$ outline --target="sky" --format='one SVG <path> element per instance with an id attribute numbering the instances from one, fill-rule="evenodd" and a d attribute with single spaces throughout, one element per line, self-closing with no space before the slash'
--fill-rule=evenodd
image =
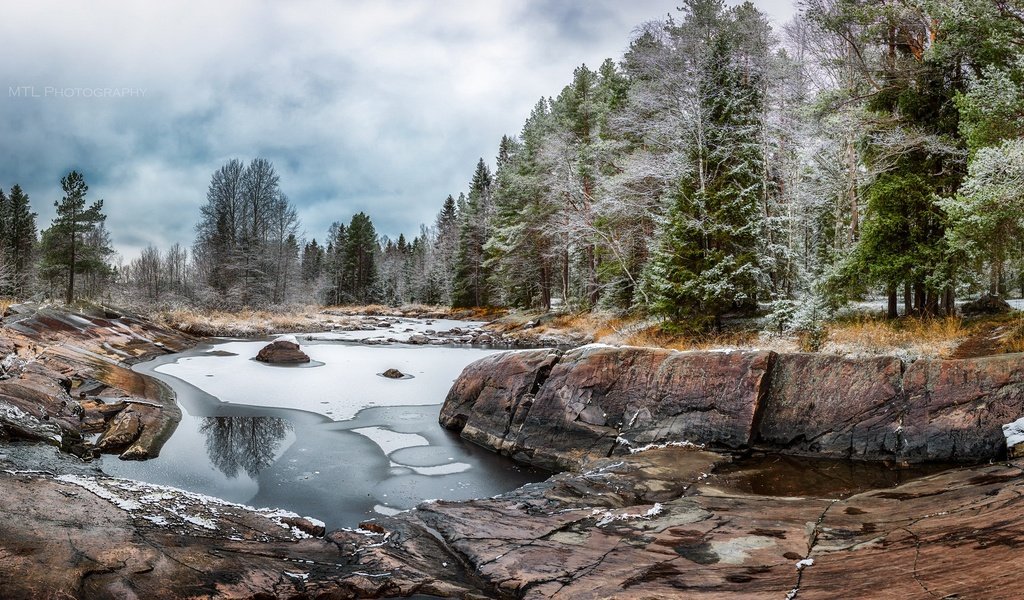
<path id="1" fill-rule="evenodd" d="M 480 156 L 492 165 L 501 135 L 518 133 L 531 108 L 540 97 L 557 95 L 580 63 L 596 67 L 606 58 L 620 59 L 637 25 L 676 13 L 677 0 L 301 0 L 286 2 L 188 0 L 176 2 L 39 1 L 5 4 L 0 13 L 4 60 L 0 62 L 0 187 L 18 183 L 29 194 L 41 228 L 48 226 L 61 193 L 59 179 L 73 169 L 82 172 L 90 188 L 87 200 L 103 199 L 108 228 L 117 251 L 128 261 L 149 243 L 164 249 L 177 242 L 189 248 L 212 172 L 231 159 L 269 158 L 280 175 L 282 189 L 299 210 L 305 239 L 322 239 L 332 221 L 348 221 L 353 213 L 366 211 L 382 235 L 417 234 L 421 223 L 431 223 L 446 196 L 464 191 Z M 788 21 L 795 11 L 791 0 L 755 0 L 776 24 Z"/>

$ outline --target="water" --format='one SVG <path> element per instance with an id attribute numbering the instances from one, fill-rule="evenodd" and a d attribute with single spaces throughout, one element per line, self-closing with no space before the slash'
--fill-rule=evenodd
<path id="1" fill-rule="evenodd" d="M 302 346 L 315 366 L 275 366 L 250 360 L 267 341 L 219 340 L 187 352 L 134 366 L 135 370 L 159 378 L 175 389 L 184 418 L 158 458 L 143 462 L 128 462 L 104 456 L 102 470 L 112 475 L 177 487 L 257 507 L 279 507 L 322 520 L 331 528 L 355 526 L 363 520 L 408 509 L 429 498 L 457 500 L 492 496 L 547 477 L 543 472 L 521 466 L 468 443 L 437 425 L 440 403 L 464 366 L 495 351 L 474 348 L 390 346 L 368 346 L 344 342 L 312 342 Z M 378 374 L 393 367 L 413 377 L 400 380 L 385 379 Z"/>

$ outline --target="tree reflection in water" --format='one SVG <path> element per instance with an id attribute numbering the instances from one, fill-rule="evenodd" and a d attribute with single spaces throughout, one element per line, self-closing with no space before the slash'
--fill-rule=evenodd
<path id="1" fill-rule="evenodd" d="M 292 429 L 292 425 L 283 418 L 261 416 L 237 416 L 233 417 L 204 417 L 199 430 L 206 435 L 206 449 L 212 463 L 230 478 L 236 477 L 241 468 L 249 477 L 255 478 L 261 470 L 271 465 L 274 461 L 277 450 L 285 436 Z"/>

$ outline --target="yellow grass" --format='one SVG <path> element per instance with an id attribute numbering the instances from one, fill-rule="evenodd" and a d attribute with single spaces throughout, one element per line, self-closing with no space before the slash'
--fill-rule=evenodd
<path id="1" fill-rule="evenodd" d="M 1015 353 L 1024 352 L 1024 313 L 1020 313 L 1014 317 L 1007 325 L 1008 332 L 1002 339 L 1004 352 Z"/>
<path id="2" fill-rule="evenodd" d="M 875 355 L 901 353 L 913 356 L 947 357 L 972 333 L 960 317 L 951 317 L 928 319 L 907 318 L 892 320 L 864 316 L 853 320 L 830 323 L 826 325 L 824 341 L 820 350 L 830 353 L 859 355 L 864 354 Z"/>
<path id="3" fill-rule="evenodd" d="M 284 312 L 252 311 L 241 311 L 235 312 L 189 309 L 183 309 L 161 312 L 150 316 L 158 323 L 194 335 L 202 336 L 257 337 L 283 332 L 301 332 L 322 330 L 330 318 L 318 316 L 318 309 L 310 307 L 306 309 L 296 309 Z"/>
<path id="4" fill-rule="evenodd" d="M 0 298 L 0 315 L 3 315 L 11 305 L 15 303 L 14 299 L 6 298 Z"/>

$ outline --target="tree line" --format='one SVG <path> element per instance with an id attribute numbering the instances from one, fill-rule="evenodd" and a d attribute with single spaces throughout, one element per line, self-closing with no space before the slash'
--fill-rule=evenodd
<path id="1" fill-rule="evenodd" d="M 445 198 L 434 222 L 395 240 L 378 235 L 369 214 L 333 223 L 321 239 L 304 239 L 297 216 L 269 160 L 230 161 L 213 173 L 192 248 L 148 249 L 128 264 L 101 270 L 105 231 L 83 204 L 63 217 L 83 226 L 56 262 L 39 261 L 38 279 L 71 289 L 113 278 L 121 296 L 154 304 L 179 302 L 228 308 L 304 303 L 409 303 L 628 311 L 659 316 L 675 328 L 709 329 L 733 316 L 762 315 L 769 327 L 798 328 L 865 294 L 882 293 L 890 316 L 951 314 L 958 298 L 985 293 L 1004 295 L 1024 286 L 1024 9 L 1020 0 L 914 0 L 866 3 L 849 0 L 805 0 L 797 17 L 776 32 L 751 3 L 728 8 L 722 0 L 686 0 L 677 14 L 638 26 L 621 61 L 606 60 L 595 69 L 581 64 L 558 95 L 539 99 L 518 133 L 501 138 L 493 165 L 479 159 L 464 191 Z M 27 255 L 2 224 L 5 292 L 23 291 L 33 278 L 18 257 Z M 62 228 L 43 235 L 41 244 L 56 252 Z M 82 196 L 70 180 L 66 200 Z M 3 201 L 13 207 L 14 189 Z"/>

